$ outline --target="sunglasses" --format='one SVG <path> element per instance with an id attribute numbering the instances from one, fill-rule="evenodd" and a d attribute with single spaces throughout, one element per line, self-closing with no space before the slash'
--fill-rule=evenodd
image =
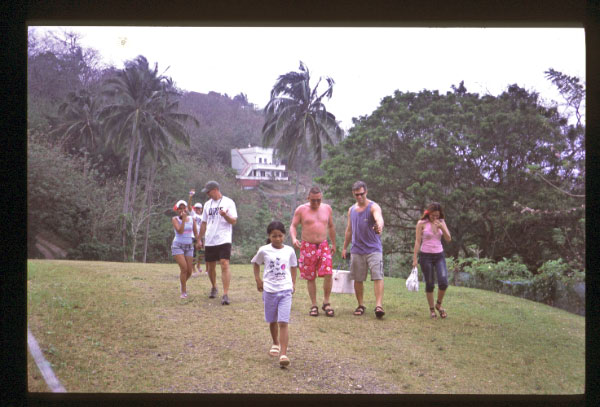
<path id="1" fill-rule="evenodd" d="M 367 192 L 364 192 L 360 193 L 354 193 L 354 196 L 358 197 L 360 196 L 364 196 L 366 193 Z"/>

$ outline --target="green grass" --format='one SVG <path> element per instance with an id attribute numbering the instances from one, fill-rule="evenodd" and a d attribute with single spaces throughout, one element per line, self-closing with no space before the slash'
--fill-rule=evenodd
<path id="1" fill-rule="evenodd" d="M 375 319 L 373 288 L 371 281 L 365 283 L 366 314 L 361 317 L 352 316 L 356 303 L 353 294 L 332 294 L 331 302 L 337 314 L 334 318 L 307 316 L 310 305 L 305 282 L 299 279 L 291 313 L 289 356 L 292 362 L 288 369 L 280 369 L 276 359 L 269 356 L 270 336 L 263 315 L 261 295 L 256 289 L 250 265 L 232 265 L 231 306 L 221 306 L 219 299 L 208 299 L 210 286 L 206 274 L 188 281 L 188 299 L 179 299 L 179 272 L 176 264 L 148 264 L 75 261 L 31 260 L 28 264 L 28 325 L 67 392 L 306 393 L 580 394 L 584 392 L 585 367 L 584 318 L 543 304 L 481 290 L 450 286 L 443 304 L 449 313 L 448 319 L 430 320 L 422 283 L 419 293 L 407 292 L 404 279 L 386 278 L 384 302 L 386 316 L 381 320 Z M 32 358 L 28 354 L 28 387 L 30 392 L 49 391 Z M 322 301 L 321 283 L 319 279 L 318 300 Z M 216 272 L 221 292 L 220 271 Z"/>

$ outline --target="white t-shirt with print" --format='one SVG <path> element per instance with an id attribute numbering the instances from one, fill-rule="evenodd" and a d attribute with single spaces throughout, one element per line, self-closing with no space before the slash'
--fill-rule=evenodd
<path id="1" fill-rule="evenodd" d="M 236 206 L 233 200 L 223 195 L 220 200 L 215 200 L 211 199 L 206 202 L 203 209 L 202 218 L 202 222 L 207 222 L 205 237 L 205 246 L 215 246 L 227 243 L 232 243 L 232 232 L 233 226 L 225 220 L 225 218 L 220 215 L 219 210 L 227 211 L 229 217 L 237 218 L 237 213 Z"/>
<path id="2" fill-rule="evenodd" d="M 264 264 L 263 281 L 263 289 L 267 292 L 276 292 L 293 289 L 293 284 L 291 276 L 291 267 L 297 267 L 297 259 L 296 254 L 293 248 L 287 245 L 283 245 L 283 247 L 279 249 L 274 248 L 271 243 L 260 247 L 256 255 L 252 258 L 251 263 Z"/>
<path id="3" fill-rule="evenodd" d="M 200 230 L 202 219 L 202 214 L 198 215 L 192 207 L 192 210 L 191 217 L 195 220 L 197 229 L 198 233 Z"/>

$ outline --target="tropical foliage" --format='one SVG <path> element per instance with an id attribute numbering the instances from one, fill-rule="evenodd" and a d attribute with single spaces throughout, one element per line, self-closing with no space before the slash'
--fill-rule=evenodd
<path id="1" fill-rule="evenodd" d="M 383 98 L 377 110 L 356 119 L 344 140 L 334 117 L 324 106 L 333 95 L 333 79 L 324 77 L 311 85 L 309 70 L 301 62 L 299 71 L 281 75 L 271 90 L 271 99 L 264 110 L 257 107 L 241 92 L 232 98 L 225 94 L 187 92 L 177 89 L 172 80 L 141 56 L 125 63 L 124 69 L 99 65 L 96 52 L 80 47 L 77 35 L 65 33 L 42 39 L 31 33 L 28 54 L 28 256 L 41 258 L 43 242 L 63 247 L 68 258 L 125 261 L 172 262 L 169 246 L 173 236 L 170 207 L 179 199 L 186 199 L 190 187 L 199 191 L 207 180 L 216 179 L 237 205 L 240 221 L 234 227 L 233 261 L 246 263 L 265 238 L 265 227 L 274 218 L 288 225 L 298 197 L 267 190 L 241 191 L 230 166 L 231 149 L 260 144 L 276 147 L 280 157 L 306 186 L 319 181 L 333 205 L 338 240 L 343 234 L 346 210 L 353 201 L 349 186 L 360 178 L 368 183 L 370 197 L 382 206 L 386 223 L 384 242 L 386 275 L 398 276 L 409 271 L 416 219 L 431 200 L 442 202 L 454 240 L 446 247 L 451 275 L 472 274 L 481 282 L 495 286 L 504 278 L 530 281 L 530 291 L 539 301 L 554 302 L 562 284 L 580 286 L 584 267 L 585 191 L 585 86 L 580 80 L 549 68 L 545 77 L 558 88 L 564 100 L 548 104 L 535 93 L 510 84 L 500 96 L 470 94 L 462 82 L 444 95 L 437 91 L 399 92 Z M 510 289 L 516 295 L 523 285 L 517 284 Z"/>
<path id="2" fill-rule="evenodd" d="M 213 92 L 207 95 L 180 91 L 167 76 L 158 72 L 158 63 L 151 66 L 143 56 L 126 62 L 124 69 L 101 66 L 93 59 L 96 52 L 78 46 L 78 35 L 71 33 L 55 33 L 44 38 L 30 30 L 29 57 L 28 211 L 28 256 L 33 257 L 45 256 L 40 245 L 49 244 L 64 249 L 68 258 L 108 260 L 171 261 L 170 244 L 172 237 L 168 208 L 178 199 L 186 199 L 190 187 L 200 189 L 208 179 L 218 179 L 228 196 L 240 203 L 240 216 L 248 219 L 254 216 L 256 202 L 267 202 L 266 198 L 253 192 L 240 193 L 229 164 L 230 149 L 260 142 L 263 114 L 241 93 L 233 98 Z M 242 225 L 234 234 L 238 246 L 247 241 L 258 241 L 264 237 L 263 225 Z M 202 202 L 205 196 L 196 196 Z"/>
<path id="3" fill-rule="evenodd" d="M 262 130 L 264 146 L 273 147 L 279 156 L 285 159 L 289 169 L 296 169 L 296 189 L 293 208 L 295 208 L 298 190 L 298 157 L 305 153 L 312 154 L 318 164 L 322 161 L 324 146 L 333 144 L 342 138 L 343 132 L 332 113 L 327 111 L 323 99 L 332 97 L 334 81 L 329 77 L 324 78 L 327 84 L 325 90 L 319 92 L 319 88 L 322 78 L 318 80 L 316 85 L 311 90 L 310 73 L 304 63 L 300 62 L 299 68 L 300 72 L 292 71 L 279 76 L 271 91 L 270 100 L 264 109 L 265 117 L 265 122 Z"/>
<path id="4" fill-rule="evenodd" d="M 387 253 L 412 253 L 416 220 L 430 201 L 442 202 L 453 238 L 446 248 L 448 254 L 453 257 L 473 255 L 469 246 L 474 245 L 487 257 L 498 260 L 517 256 L 534 269 L 546 261 L 562 257 L 578 268 L 583 269 L 584 183 L 583 134 L 553 107 L 543 107 L 537 94 L 511 84 L 500 96 L 469 94 L 462 83 L 446 94 L 425 90 L 418 93 L 398 91 L 382 100 L 381 104 L 372 114 L 356 119 L 348 137 L 336 148 L 329 148 L 330 158 L 323 163 L 324 175 L 318 180 L 327 186 L 327 196 L 333 199 L 337 208 L 343 211 L 351 202 L 350 187 L 358 178 L 367 181 L 370 197 L 381 205 L 386 219 L 385 249 Z M 541 180 L 540 175 L 554 185 L 560 186 L 560 190 Z M 358 166 L 355 157 L 362 158 Z"/>

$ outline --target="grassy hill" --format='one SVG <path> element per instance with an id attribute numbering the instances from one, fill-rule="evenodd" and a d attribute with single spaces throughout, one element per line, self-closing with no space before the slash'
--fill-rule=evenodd
<path id="1" fill-rule="evenodd" d="M 361 318 L 351 315 L 356 305 L 354 295 L 332 294 L 332 305 L 337 313 L 334 318 L 308 316 L 309 301 L 305 283 L 299 279 L 291 314 L 289 356 L 292 362 L 288 369 L 280 369 L 275 358 L 269 358 L 270 336 L 263 318 L 261 295 L 256 289 L 250 265 L 232 266 L 231 305 L 226 308 L 207 296 L 210 286 L 206 274 L 188 281 L 188 299 L 179 299 L 178 267 L 174 264 L 151 264 L 48 260 L 30 260 L 28 264 L 28 324 L 56 375 L 68 392 L 98 392 L 289 393 L 363 393 L 542 394 L 575 394 L 584 392 L 585 354 L 584 318 L 543 304 L 481 290 L 450 286 L 444 303 L 449 315 L 447 319 L 430 320 L 422 283 L 419 293 L 407 292 L 403 279 L 386 278 L 384 302 L 386 316 L 381 320 L 375 319 L 373 289 L 370 280 L 365 287 L 367 311 Z M 48 389 L 32 358 L 28 355 L 28 391 L 45 393 Z M 323 300 L 319 280 L 318 301 Z"/>

